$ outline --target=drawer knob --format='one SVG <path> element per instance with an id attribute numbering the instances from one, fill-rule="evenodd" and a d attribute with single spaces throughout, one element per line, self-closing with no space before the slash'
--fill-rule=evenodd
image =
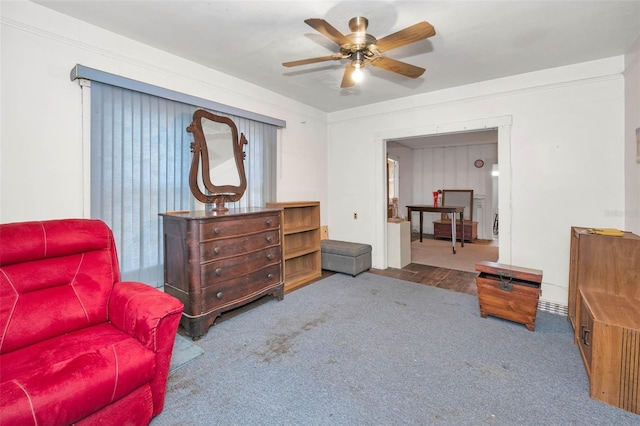
<path id="1" fill-rule="evenodd" d="M 223 292 L 219 292 L 216 294 L 216 298 L 218 299 L 222 299 L 223 295 Z"/>
<path id="2" fill-rule="evenodd" d="M 215 270 L 215 274 L 218 276 L 220 276 L 222 272 L 221 268 L 216 268 Z"/>
<path id="3" fill-rule="evenodd" d="M 270 254 L 267 254 L 267 259 L 269 260 L 273 260 L 274 256 L 272 253 L 268 253 Z"/>
<path id="4" fill-rule="evenodd" d="M 268 279 L 272 279 L 273 278 L 273 274 L 271 273 L 270 272 L 267 276 Z"/>
<path id="5" fill-rule="evenodd" d="M 217 235 L 218 233 L 219 235 L 220 231 L 218 227 L 214 227 L 213 229 L 213 233 Z"/>
<path id="6" fill-rule="evenodd" d="M 215 247 L 213 251 L 215 254 L 219 254 L 220 253 L 220 249 L 219 247 Z"/>
<path id="7" fill-rule="evenodd" d="M 273 224 L 272 223 L 271 219 L 267 219 L 265 222 L 266 226 L 270 226 L 269 227 Z"/>
<path id="8" fill-rule="evenodd" d="M 270 236 L 268 236 L 267 238 L 266 236 L 266 241 L 267 243 L 271 243 L 273 240 L 274 239 Z"/>

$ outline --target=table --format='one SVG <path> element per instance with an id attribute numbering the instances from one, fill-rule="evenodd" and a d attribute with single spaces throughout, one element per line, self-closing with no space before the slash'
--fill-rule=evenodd
<path id="1" fill-rule="evenodd" d="M 416 211 L 420 213 L 420 243 L 423 239 L 423 212 L 448 213 L 454 215 L 452 218 L 452 246 L 453 254 L 456 254 L 456 224 L 455 213 L 459 213 L 460 219 L 460 223 L 464 223 L 464 206 L 441 206 L 437 207 L 430 205 L 414 205 L 410 206 L 407 206 L 408 216 L 409 221 L 411 222 L 412 212 Z M 461 240 L 461 247 L 464 247 L 464 234 Z"/>

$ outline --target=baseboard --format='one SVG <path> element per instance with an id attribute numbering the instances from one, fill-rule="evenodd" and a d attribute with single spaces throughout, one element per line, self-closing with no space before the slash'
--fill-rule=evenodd
<path id="1" fill-rule="evenodd" d="M 560 315 L 568 316 L 568 307 L 564 305 L 559 304 L 552 302 L 541 300 L 539 300 L 538 305 L 538 310 L 544 311 Z"/>

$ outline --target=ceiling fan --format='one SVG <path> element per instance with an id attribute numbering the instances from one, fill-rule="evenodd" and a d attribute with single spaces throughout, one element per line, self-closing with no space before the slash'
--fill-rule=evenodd
<path id="1" fill-rule="evenodd" d="M 367 64 L 412 78 L 416 78 L 422 75 L 426 69 L 381 55 L 381 53 L 436 35 L 434 27 L 426 21 L 420 22 L 397 32 L 384 37 L 379 40 L 366 32 L 368 21 L 366 17 L 354 17 L 349 22 L 349 27 L 352 33 L 344 35 L 326 21 L 322 19 L 308 19 L 304 22 L 338 45 L 340 50 L 336 54 L 282 63 L 286 67 L 291 67 L 332 60 L 350 59 L 352 61 L 346 66 L 340 88 L 352 87 L 361 74 L 361 69 Z"/>

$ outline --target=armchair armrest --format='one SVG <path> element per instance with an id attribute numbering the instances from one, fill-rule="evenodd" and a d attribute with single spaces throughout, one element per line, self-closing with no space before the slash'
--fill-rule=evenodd
<path id="1" fill-rule="evenodd" d="M 134 282 L 119 282 L 114 285 L 109 302 L 109 319 L 113 325 L 139 341 L 146 347 L 155 352 L 156 356 L 156 373 L 150 385 L 153 401 L 153 416 L 159 414 L 163 408 L 171 357 L 177 330 L 184 307 L 179 300 L 157 289 L 145 284 Z"/>
<path id="2" fill-rule="evenodd" d="M 109 302 L 109 319 L 113 325 L 140 341 L 145 346 L 157 353 L 158 348 L 158 328 L 164 319 L 170 317 L 178 317 L 177 321 L 169 321 L 174 324 L 172 332 L 175 336 L 180 316 L 183 310 L 183 305 L 179 300 L 157 289 L 145 284 L 134 282 L 119 282 L 114 285 Z"/>

